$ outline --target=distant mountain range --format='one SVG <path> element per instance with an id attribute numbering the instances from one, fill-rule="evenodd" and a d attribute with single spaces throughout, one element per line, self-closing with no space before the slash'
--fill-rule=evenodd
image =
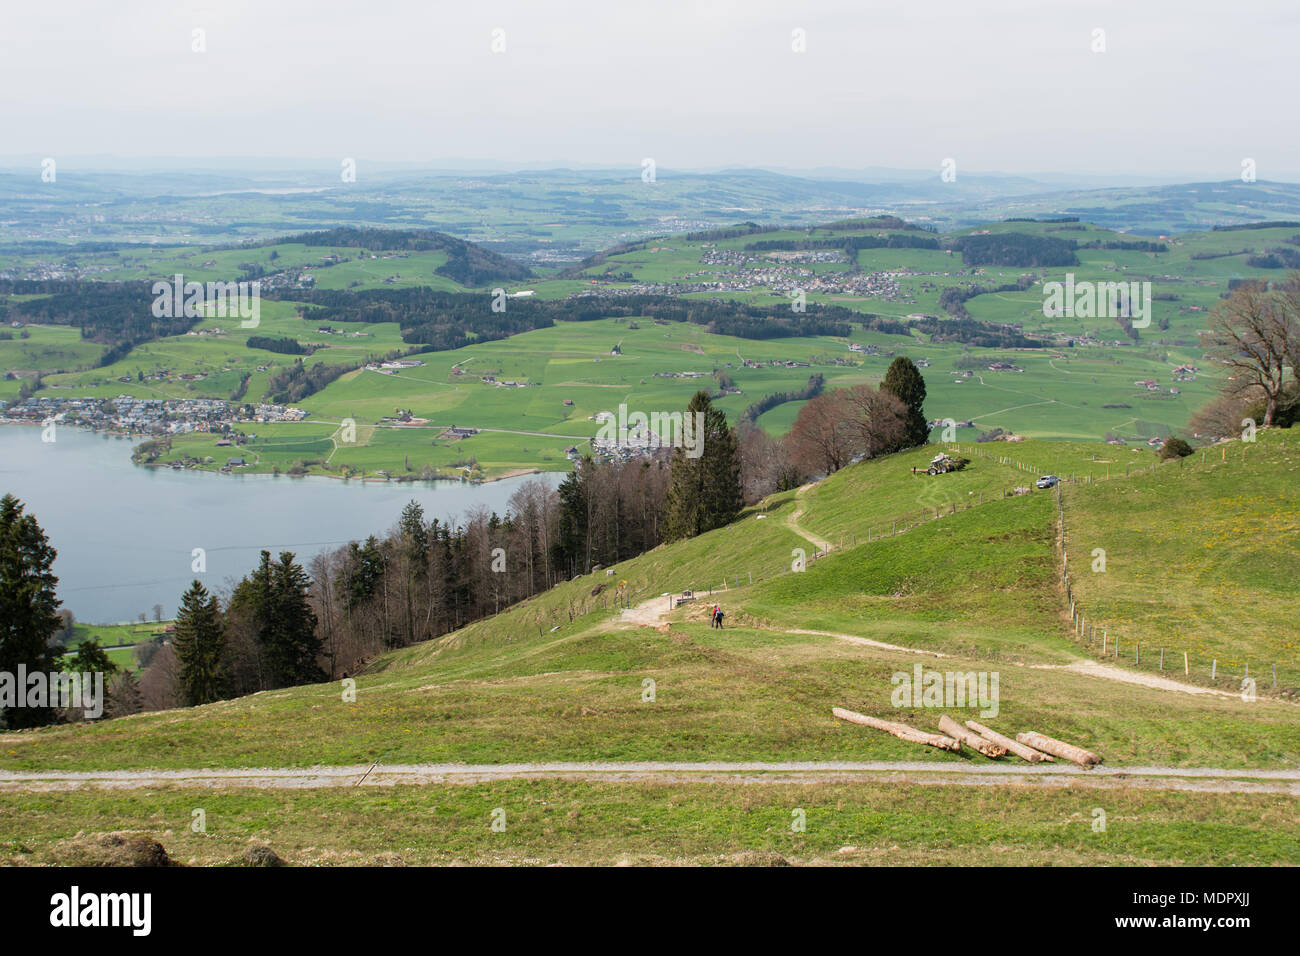
<path id="1" fill-rule="evenodd" d="M 659 168 L 643 180 L 641 169 L 533 169 L 468 173 L 359 164 L 355 183 L 317 162 L 296 169 L 277 162 L 262 170 L 180 168 L 133 172 L 60 165 L 53 182 L 42 182 L 40 165 L 0 171 L 0 248 L 13 249 L 40 243 L 128 242 L 221 244 L 336 227 L 437 230 L 538 266 L 570 262 L 619 242 L 748 221 L 789 225 L 887 212 L 948 230 L 1006 218 L 1074 215 L 1114 229 L 1152 235 L 1261 220 L 1300 218 L 1300 184 L 1273 182 L 1140 183 L 1128 176 L 1118 185 L 1102 185 L 1099 177 L 1058 174 L 1027 176 L 960 172 L 954 182 L 944 182 L 936 171 L 823 168 L 792 173 L 748 168 L 691 173 Z"/>

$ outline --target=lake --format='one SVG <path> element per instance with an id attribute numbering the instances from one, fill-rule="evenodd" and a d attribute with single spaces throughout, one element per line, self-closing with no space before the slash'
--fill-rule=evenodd
<path id="1" fill-rule="evenodd" d="M 130 620 L 161 603 L 166 618 L 172 616 L 184 590 L 197 576 L 210 590 L 233 582 L 255 568 L 260 550 L 295 552 L 304 567 L 317 552 L 392 528 L 409 499 L 419 500 L 428 520 L 461 518 L 477 504 L 504 514 L 511 494 L 532 475 L 475 485 L 450 481 L 405 483 L 345 481 L 319 476 L 228 475 L 134 466 L 130 441 L 74 428 L 60 428 L 55 443 L 41 442 L 41 427 L 0 426 L 0 494 L 14 493 L 37 520 L 58 552 L 54 570 L 59 578 L 58 595 L 80 622 L 103 624 Z M 207 573 L 195 574 L 191 569 L 194 548 L 206 550 Z"/>

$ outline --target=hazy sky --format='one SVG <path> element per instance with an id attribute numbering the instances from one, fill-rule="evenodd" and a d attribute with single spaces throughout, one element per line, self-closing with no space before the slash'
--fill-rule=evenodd
<path id="1" fill-rule="evenodd" d="M 1108 172 L 1235 179 L 1246 156 L 1256 160 L 1259 179 L 1295 178 L 1300 169 L 1300 124 L 1295 123 L 1295 52 L 1300 46 L 1300 5 L 1293 0 L 1072 2 L 1068 0 L 812 0 L 806 3 L 765 0 L 523 0 L 262 0 L 11 3 L 0 14 L 0 156 L 356 157 L 360 161 L 418 161 L 478 157 L 514 162 L 559 161 L 637 166 L 647 156 L 666 169 L 736 165 L 937 168 L 949 156 L 964 170 Z M 792 52 L 794 29 L 806 30 L 806 53 Z M 192 52 L 195 28 L 206 30 L 206 53 Z M 492 52 L 493 29 L 504 30 L 505 52 Z M 1104 30 L 1105 52 L 1093 52 L 1095 28 Z"/>

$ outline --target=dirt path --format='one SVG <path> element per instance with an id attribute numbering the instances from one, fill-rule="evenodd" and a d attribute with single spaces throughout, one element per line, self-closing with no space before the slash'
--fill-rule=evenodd
<path id="1" fill-rule="evenodd" d="M 670 612 L 671 596 L 658 596 L 645 601 L 631 608 L 624 609 L 614 621 L 618 624 L 625 624 L 637 627 L 658 627 L 664 625 L 666 616 Z"/>
<path id="2" fill-rule="evenodd" d="M 799 525 L 798 520 L 804 513 L 804 509 L 801 504 L 790 514 L 786 521 L 787 526 L 796 534 L 813 544 L 818 552 L 829 552 L 832 548 L 832 543 L 821 538 Z M 814 487 L 816 483 L 808 483 L 798 488 L 795 494 L 796 502 L 802 499 L 808 489 Z"/>
<path id="3" fill-rule="evenodd" d="M 1203 687 L 1149 674 L 1133 671 L 1087 659 L 1079 659 L 1064 665 L 1050 665 L 1046 664 L 1028 665 L 1035 669 L 1052 669 L 1069 671 L 1108 680 L 1138 685 L 1150 688 L 1226 698 L 1239 698 L 1240 694 L 1212 688 Z"/>
<path id="4" fill-rule="evenodd" d="M 1230 699 L 1239 698 L 1241 694 L 1196 685 L 1160 676 L 1133 671 L 1096 661 L 1080 658 L 1065 664 L 1035 664 L 1023 665 L 1032 669 L 1051 670 L 1064 670 L 1098 679 L 1146 687 L 1151 689 Z M 799 628 L 765 627 L 760 629 L 792 634 L 830 637 L 844 642 L 887 651 L 944 658 L 952 655 L 939 651 L 896 645 L 851 634 Z M 632 608 L 623 610 L 614 622 L 634 627 L 661 627 L 668 621 L 670 597 L 651 598 Z"/>
<path id="5" fill-rule="evenodd" d="M 1016 763 L 843 762 L 831 761 L 785 762 L 551 762 L 475 765 L 460 764 L 366 765 L 302 768 L 278 768 L 0 773 L 0 793 L 62 791 L 88 789 L 193 788 L 215 789 L 242 788 L 285 790 L 365 786 L 478 784 L 510 779 L 561 779 L 603 782 L 710 783 L 746 784 L 751 783 L 885 783 L 951 786 L 1024 786 L 1052 788 L 1191 790 L 1205 792 L 1255 792 L 1300 795 L 1300 770 L 1149 767 L 1096 767 L 1086 770 L 1070 766 L 1047 766 Z"/>
<path id="6" fill-rule="evenodd" d="M 885 650 L 938 657 L 946 657 L 951 656 L 942 652 L 899 646 L 862 637 L 842 633 L 802 629 L 780 629 L 786 633 L 832 637 L 846 642 Z"/>

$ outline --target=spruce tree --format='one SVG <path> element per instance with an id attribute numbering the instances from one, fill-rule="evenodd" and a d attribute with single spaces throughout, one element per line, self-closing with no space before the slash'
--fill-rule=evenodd
<path id="1" fill-rule="evenodd" d="M 734 521 L 742 506 L 739 447 L 734 434 L 727 424 L 724 412 L 713 407 L 707 392 L 701 390 L 693 397 L 686 411 L 694 440 L 704 442 L 699 457 L 689 457 L 681 446 L 674 450 L 666 504 L 665 539 L 670 541 L 695 536 Z M 703 416 L 702 434 L 694 434 L 697 413 Z"/>
<path id="2" fill-rule="evenodd" d="M 557 489 L 559 504 L 559 519 L 558 538 L 555 549 L 559 563 L 569 575 L 590 572 L 587 549 L 588 529 L 588 500 L 590 492 L 586 476 L 592 466 L 592 458 L 588 456 L 581 460 L 576 466 L 560 483 Z"/>
<path id="3" fill-rule="evenodd" d="M 100 646 L 97 639 L 91 638 L 82 642 L 77 648 L 75 653 L 67 660 L 65 669 L 71 672 L 87 674 L 101 673 L 107 676 L 117 671 L 117 666 Z"/>
<path id="4" fill-rule="evenodd" d="M 904 436 L 895 450 L 923 445 L 927 443 L 929 436 L 929 426 L 923 410 L 923 403 L 926 396 L 926 388 L 924 379 L 916 365 L 907 357 L 899 356 L 890 364 L 880 388 L 895 395 L 908 408 Z"/>
<path id="5" fill-rule="evenodd" d="M 178 683 L 182 699 L 187 706 L 206 704 L 221 699 L 225 689 L 222 662 L 225 644 L 223 624 L 217 599 L 207 591 L 199 581 L 195 580 L 183 596 L 175 624 L 173 646 L 179 665 Z"/>
<path id="6" fill-rule="evenodd" d="M 270 564 L 268 626 L 262 635 L 268 665 L 268 675 L 274 687 L 289 686 L 323 680 L 325 676 L 316 659 L 320 649 L 320 640 L 316 633 L 317 619 L 308 601 L 310 580 L 304 569 L 294 562 L 294 553 L 282 552 L 278 563 Z"/>
<path id="7" fill-rule="evenodd" d="M 57 553 L 33 516 L 24 514 L 24 507 L 14 495 L 6 494 L 0 500 L 0 671 L 16 674 L 19 664 L 31 671 L 49 671 L 55 658 L 49 643 L 62 624 L 56 610 L 60 603 L 56 595 L 58 580 L 51 569 Z M 0 723 L 13 728 L 35 726 L 52 720 L 52 712 L 46 708 L 15 707 L 0 712 Z"/>

